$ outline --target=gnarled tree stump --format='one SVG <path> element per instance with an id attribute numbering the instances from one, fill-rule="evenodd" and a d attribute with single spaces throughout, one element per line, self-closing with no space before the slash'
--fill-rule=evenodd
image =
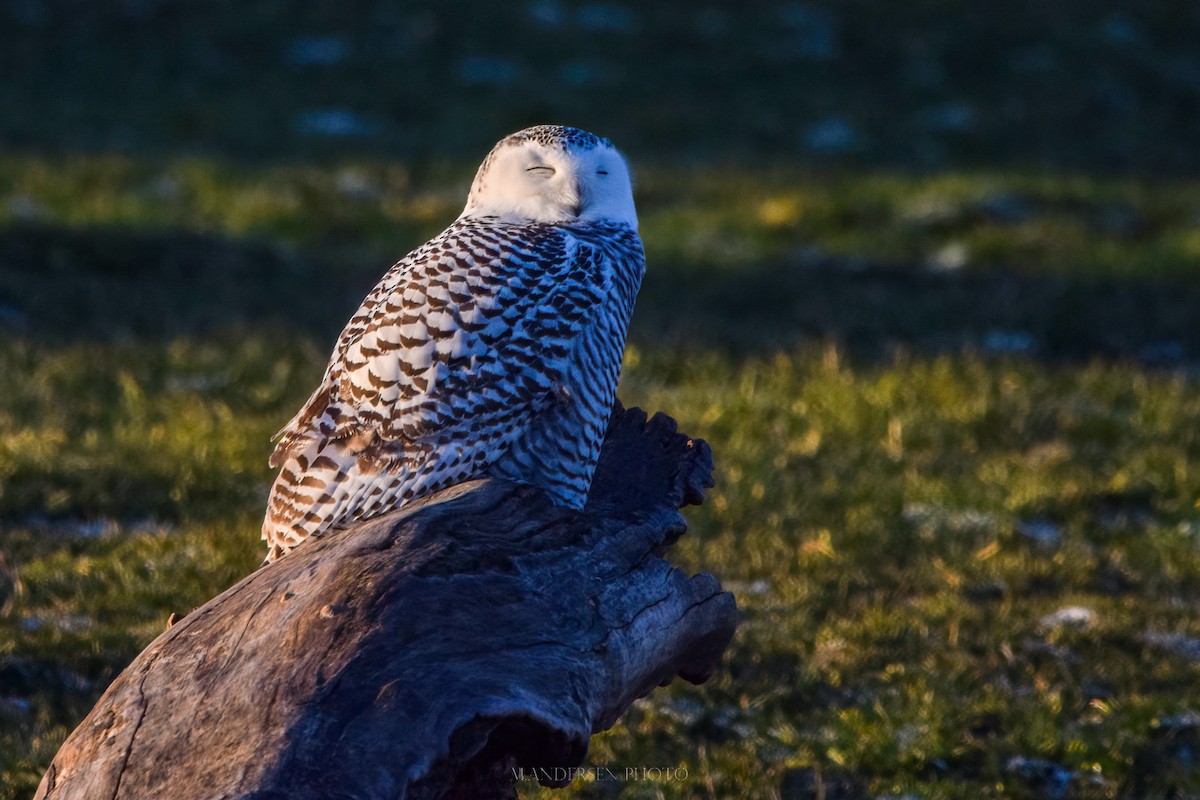
<path id="1" fill-rule="evenodd" d="M 241 581 L 164 632 L 118 677 L 55 757 L 35 797 L 47 800 L 168 797 L 178 799 L 514 797 L 515 768 L 550 769 L 580 765 L 592 733 L 610 727 L 634 700 L 678 675 L 695 683 L 711 676 L 737 625 L 735 602 L 709 574 L 689 578 L 660 557 L 686 528 L 678 507 L 700 501 L 712 475 L 708 445 L 678 434 L 670 418 L 617 408 L 612 419 L 588 507 L 581 512 L 557 507 L 532 488 L 492 479 L 474 481 L 433 495 L 408 507 L 314 540 Z"/>

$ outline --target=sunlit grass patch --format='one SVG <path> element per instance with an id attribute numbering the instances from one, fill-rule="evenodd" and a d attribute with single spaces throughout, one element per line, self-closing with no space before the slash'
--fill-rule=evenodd
<path id="1" fill-rule="evenodd" d="M 719 268 L 741 267 L 766 261 L 806 261 L 827 256 L 939 269 L 1009 268 L 1025 272 L 1107 276 L 1192 275 L 1197 269 L 1196 213 L 1200 206 L 1200 184 L 1186 180 L 1111 178 L 1066 174 L 959 172 L 931 176 L 898 172 L 826 172 L 789 166 L 761 168 L 707 166 L 691 168 L 646 167 L 637 171 L 637 197 L 643 233 L 652 262 Z M 118 156 L 76 156 L 53 159 L 3 156 L 0 167 L 0 222 L 30 221 L 71 226 L 169 228 L 278 241 L 352 257 L 397 258 L 447 225 L 461 211 L 474 163 L 415 164 L 362 159 L 324 166 L 300 165 L 249 166 L 202 158 L 134 159 Z"/>
<path id="2" fill-rule="evenodd" d="M 626 403 L 671 411 L 685 431 L 709 439 L 717 453 L 718 481 L 674 555 L 686 568 L 715 570 L 738 596 L 744 617 L 725 669 L 705 688 L 676 687 L 653 695 L 593 747 L 592 761 L 617 765 L 685 765 L 693 780 L 627 790 L 679 797 L 742 796 L 746 786 L 762 787 L 761 797 L 808 769 L 853 777 L 875 792 L 917 791 L 933 797 L 1002 796 L 1017 790 L 1024 757 L 1057 765 L 1092 796 L 1109 797 L 1156 745 L 1155 726 L 1199 705 L 1191 649 L 1200 629 L 1186 610 L 1200 597 L 1199 473 L 1187 467 L 1200 456 L 1200 386 L 1194 377 L 1109 363 L 1047 365 L 1016 358 L 902 356 L 887 362 L 859 362 L 830 345 L 750 357 L 643 347 L 630 351 L 622 391 Z M 2 352 L 8 404 L 0 418 L 4 455 L 2 539 L 10 581 L 0 668 L 11 679 L 4 727 L 8 797 L 29 790 L 55 744 L 112 676 L 177 613 L 187 612 L 255 566 L 259 553 L 256 529 L 269 480 L 267 439 L 305 397 L 324 360 L 320 349 L 245 332 L 237 337 L 175 340 L 164 345 L 127 343 L 50 345 L 8 341 Z"/>

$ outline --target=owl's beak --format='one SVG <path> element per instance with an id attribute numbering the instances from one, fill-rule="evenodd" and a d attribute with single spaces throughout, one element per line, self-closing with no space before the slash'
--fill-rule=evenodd
<path id="1" fill-rule="evenodd" d="M 583 202 L 583 196 L 584 188 L 581 180 L 575 179 L 572 184 L 573 190 L 573 201 L 568 205 L 568 209 L 574 217 L 578 218 L 582 212 Z"/>

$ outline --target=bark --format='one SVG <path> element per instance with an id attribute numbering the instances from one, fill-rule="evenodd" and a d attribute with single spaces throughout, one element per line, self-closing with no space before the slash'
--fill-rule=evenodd
<path id="1" fill-rule="evenodd" d="M 736 604 L 711 575 L 687 576 L 660 557 L 686 528 L 678 507 L 700 502 L 713 470 L 708 445 L 677 433 L 670 418 L 616 409 L 587 508 L 581 511 L 554 506 L 536 489 L 492 479 L 463 483 L 398 511 L 307 542 L 288 556 L 252 574 L 172 626 L 147 647 L 115 681 L 57 754 L 35 797 L 47 800 L 114 798 L 386 798 L 515 797 L 515 771 L 580 765 L 592 733 L 611 727 L 634 700 L 678 675 L 697 684 L 712 676 L 736 626 Z"/>

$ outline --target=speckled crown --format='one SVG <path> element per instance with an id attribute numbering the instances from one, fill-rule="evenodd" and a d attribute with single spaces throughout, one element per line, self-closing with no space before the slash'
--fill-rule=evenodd
<path id="1" fill-rule="evenodd" d="M 555 125 L 537 125 L 512 134 L 500 141 L 500 145 L 530 141 L 543 145 L 588 150 L 601 146 L 612 147 L 611 142 L 587 131 L 569 126 Z"/>

